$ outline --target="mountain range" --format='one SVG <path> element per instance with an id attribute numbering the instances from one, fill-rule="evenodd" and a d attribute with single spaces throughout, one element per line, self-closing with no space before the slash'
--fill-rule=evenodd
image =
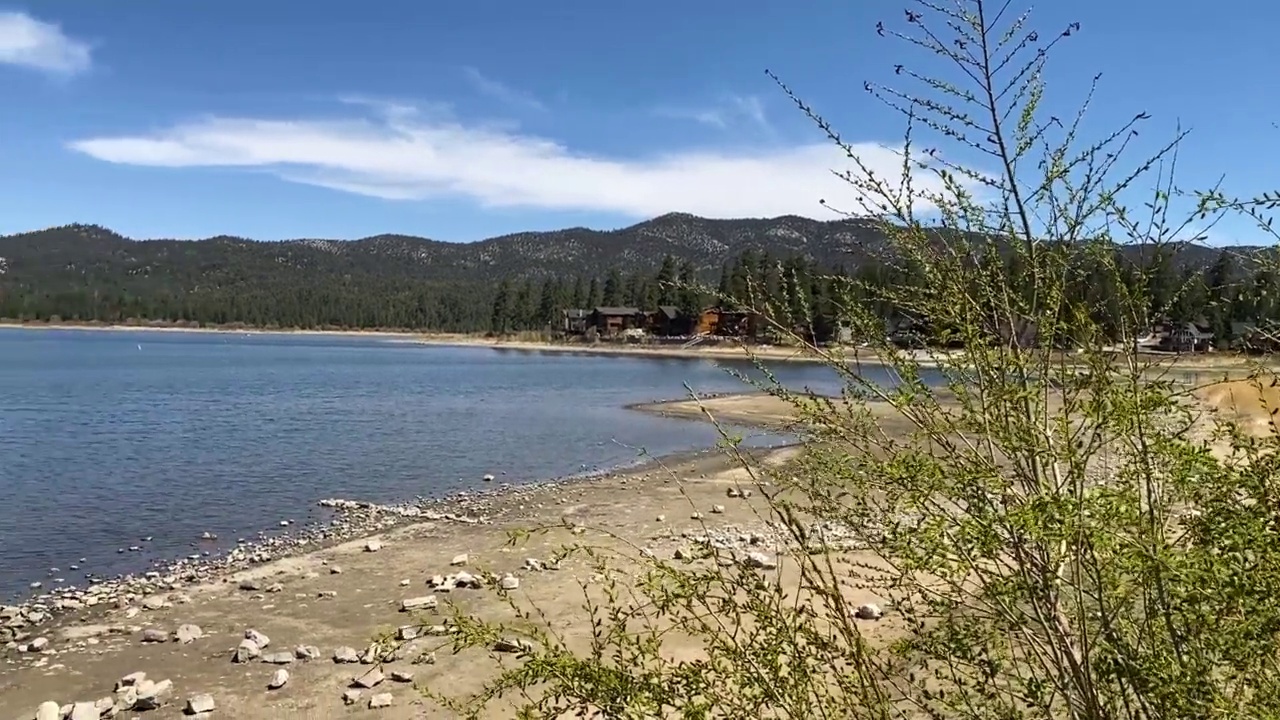
<path id="1" fill-rule="evenodd" d="M 613 267 L 628 272 L 649 272 L 670 255 L 710 276 L 746 250 L 767 251 L 775 257 L 804 256 L 823 267 L 856 266 L 883 243 L 883 234 L 873 222 L 857 219 L 822 221 L 792 216 L 763 219 L 710 219 L 676 212 L 620 229 L 604 231 L 578 227 L 554 231 L 516 233 L 469 243 L 444 242 L 415 236 L 384 234 L 353 240 L 311 239 L 261 241 L 222 235 L 200 240 L 132 240 L 100 226 L 76 224 L 0 237 L 0 282 L 38 283 L 50 289 L 82 284 L 87 279 L 113 280 L 125 286 L 158 281 L 174 290 L 272 281 L 274 277 L 303 275 L 319 280 L 334 277 L 445 283 L 574 276 L 602 277 Z M 1209 265 L 1221 250 L 1189 245 L 1180 253 L 1183 264 Z"/>

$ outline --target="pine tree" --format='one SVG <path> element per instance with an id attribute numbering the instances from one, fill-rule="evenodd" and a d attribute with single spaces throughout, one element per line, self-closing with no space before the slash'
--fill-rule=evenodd
<path id="1" fill-rule="evenodd" d="M 500 335 L 508 333 L 511 326 L 512 298 L 511 281 L 504 278 L 499 284 L 493 303 L 490 326 L 491 332 Z"/>
<path id="2" fill-rule="evenodd" d="M 603 288 L 603 295 L 602 302 L 604 306 L 615 307 L 621 306 L 624 302 L 624 292 L 623 279 L 620 271 L 616 268 L 612 268 L 608 273 Z"/>

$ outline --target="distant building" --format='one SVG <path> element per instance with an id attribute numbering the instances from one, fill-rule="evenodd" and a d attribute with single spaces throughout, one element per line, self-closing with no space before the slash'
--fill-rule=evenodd
<path id="1" fill-rule="evenodd" d="M 647 325 L 647 314 L 636 307 L 597 307 L 592 311 L 590 324 L 602 336 L 615 336 L 629 330 L 645 329 Z"/>
<path id="2" fill-rule="evenodd" d="M 560 329 L 562 333 L 569 335 L 582 335 L 586 333 L 591 324 L 591 311 L 583 309 L 567 309 L 562 311 L 562 320 Z"/>

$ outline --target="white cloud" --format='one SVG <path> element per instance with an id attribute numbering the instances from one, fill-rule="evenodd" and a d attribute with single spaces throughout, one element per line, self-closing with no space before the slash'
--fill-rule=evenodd
<path id="1" fill-rule="evenodd" d="M 819 205 L 820 198 L 842 207 L 854 207 L 854 189 L 831 173 L 851 169 L 842 151 L 826 142 L 781 147 L 738 150 L 694 149 L 637 158 L 581 153 L 558 142 L 500 126 L 470 125 L 436 114 L 413 113 L 398 105 L 389 112 L 344 121 L 207 118 L 152 134 L 84 139 L 70 144 L 70 148 L 110 163 L 172 168 L 221 167 L 264 169 L 287 181 L 326 187 L 339 191 L 394 200 L 466 199 L 487 207 L 611 212 L 641 218 L 679 210 L 711 217 L 770 216 L 790 213 L 830 220 L 832 213 Z M 901 178 L 901 160 L 893 150 L 869 142 L 853 148 L 881 179 Z M 921 177 L 916 186 L 937 189 L 937 182 Z"/>
<path id="2" fill-rule="evenodd" d="M 709 107 L 682 107 L 662 106 L 654 109 L 654 114 L 663 117 L 688 120 L 712 127 L 724 129 L 743 120 L 766 130 L 772 129 L 767 117 L 763 104 L 757 96 L 728 95 L 721 102 Z"/>
<path id="3" fill-rule="evenodd" d="M 463 71 L 468 80 L 479 93 L 513 107 L 543 112 L 547 110 L 546 105 L 531 95 L 515 89 L 501 82 L 488 77 L 473 67 L 464 67 Z"/>
<path id="4" fill-rule="evenodd" d="M 91 66 L 91 49 L 89 44 L 66 36 L 59 25 L 38 20 L 26 14 L 15 12 L 1 12 L 0 17 L 0 63 L 21 66 L 53 73 L 69 75 L 86 70 Z"/>

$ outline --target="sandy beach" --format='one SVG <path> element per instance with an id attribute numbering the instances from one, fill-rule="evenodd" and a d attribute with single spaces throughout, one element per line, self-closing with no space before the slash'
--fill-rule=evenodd
<path id="1" fill-rule="evenodd" d="M 492 587 L 435 592 L 427 585 L 433 576 L 459 572 L 513 574 L 518 580 L 517 601 L 542 609 L 546 622 L 575 643 L 588 638 L 581 602 L 584 584 L 592 586 L 592 569 L 584 558 L 568 558 L 559 569 L 531 570 L 569 542 L 588 543 L 634 553 L 638 547 L 666 559 L 693 534 L 712 532 L 755 542 L 753 548 L 776 555 L 782 548 L 760 497 L 728 499 L 728 487 L 752 487 L 751 476 L 737 462 L 715 450 L 666 460 L 602 477 L 529 487 L 514 486 L 456 500 L 457 519 L 399 520 L 383 532 L 189 582 L 158 574 L 144 590 L 93 607 L 37 608 L 39 622 L 22 622 L 3 651 L 6 659 L 0 672 L 0 720 L 30 720 L 40 703 L 108 702 L 119 679 L 133 671 L 173 683 L 163 706 L 146 717 L 179 717 L 188 698 L 207 692 L 216 701 L 216 717 L 256 719 L 345 717 L 365 712 L 374 694 L 391 693 L 394 703 L 376 716 L 390 718 L 445 717 L 414 689 L 414 683 L 455 694 L 473 691 L 504 656 L 486 652 L 451 653 L 447 636 L 415 639 L 383 672 L 412 675 L 412 682 L 385 681 L 348 705 L 342 697 L 353 679 L 372 666 L 334 662 L 334 651 L 346 646 L 363 652 L 377 634 L 416 622 L 399 608 L 405 599 L 435 594 L 443 606 L 424 620 L 440 622 L 448 603 L 490 619 L 509 619 L 511 610 Z M 249 629 L 271 639 L 262 657 L 314 645 L 320 657 L 276 665 L 259 660 L 234 664 L 231 657 Z M 703 401 L 710 410 L 726 402 L 725 422 L 751 421 L 751 404 L 770 400 L 752 395 L 748 401 L 721 398 Z M 798 447 L 755 450 L 753 463 L 777 468 L 797 456 Z M 560 526 L 526 544 L 510 547 L 509 531 L 547 524 Z M 170 639 L 180 626 L 199 627 L 199 637 L 186 644 Z M 268 691 L 267 683 L 281 666 L 291 676 L 283 688 Z M 14 608 L 6 608 L 0 624 L 13 624 Z M 434 651 L 433 663 L 412 662 Z M 464 564 L 451 564 L 464 553 Z"/>

